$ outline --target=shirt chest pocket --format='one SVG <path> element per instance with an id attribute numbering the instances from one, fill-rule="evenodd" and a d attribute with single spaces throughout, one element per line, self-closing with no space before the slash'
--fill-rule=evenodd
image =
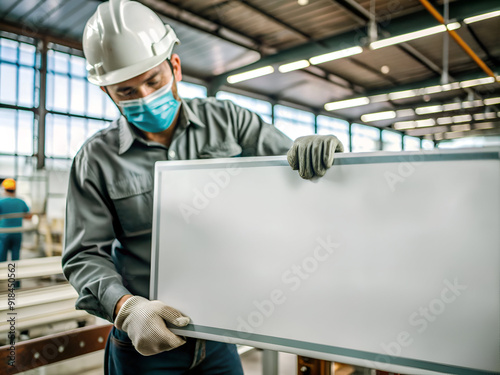
<path id="1" fill-rule="evenodd" d="M 203 147 L 197 156 L 201 159 L 219 158 L 223 158 L 236 157 L 241 155 L 242 151 L 242 147 L 233 140 L 232 139 L 213 144 L 208 144 Z"/>
<path id="2" fill-rule="evenodd" d="M 135 175 L 123 180 L 117 181 L 108 185 L 108 189 L 109 195 L 113 202 L 118 217 L 119 223 L 125 235 L 129 236 L 140 235 L 151 231 L 152 227 L 153 189 L 153 179 L 151 175 Z"/>

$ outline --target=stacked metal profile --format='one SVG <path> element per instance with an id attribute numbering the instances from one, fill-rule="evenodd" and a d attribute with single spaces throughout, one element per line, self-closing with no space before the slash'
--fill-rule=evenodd
<path id="1" fill-rule="evenodd" d="M 52 285 L 38 287 L 34 280 L 44 278 L 50 278 L 62 273 L 61 262 L 61 257 L 45 257 L 15 261 L 15 280 L 21 282 L 21 288 L 15 291 L 13 310 L 9 309 L 8 278 L 8 268 L 9 262 L 0 262 L 0 269 L 0 316 L 9 317 L 8 313 L 15 312 L 15 329 L 16 341 L 20 341 L 22 333 L 31 338 L 64 331 L 94 322 L 95 318 L 84 311 L 77 311 L 74 306 L 78 294 L 68 282 L 59 282 Z M 12 327 L 6 318 L 0 321 L 0 345 L 7 343 L 8 333 Z M 23 287 L 28 284 L 34 285 L 34 287 Z"/>

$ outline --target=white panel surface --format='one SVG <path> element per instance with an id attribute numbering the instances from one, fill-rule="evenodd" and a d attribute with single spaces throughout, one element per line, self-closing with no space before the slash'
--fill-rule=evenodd
<path id="1" fill-rule="evenodd" d="M 414 373 L 492 374 L 500 372 L 500 165 L 498 149 L 477 149 L 387 153 L 367 153 L 338 155 L 333 166 L 322 179 L 303 180 L 288 166 L 285 157 L 245 158 L 173 162 L 160 162 L 156 164 L 151 295 L 191 317 L 193 323 L 184 329 L 173 329 L 180 335 L 228 341 L 386 370 Z"/>

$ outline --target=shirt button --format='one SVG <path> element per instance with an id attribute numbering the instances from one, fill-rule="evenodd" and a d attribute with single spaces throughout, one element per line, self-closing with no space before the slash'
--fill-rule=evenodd
<path id="1" fill-rule="evenodd" d="M 171 150 L 168 152 L 168 156 L 171 158 L 175 158 L 176 154 L 177 153 L 173 150 Z"/>

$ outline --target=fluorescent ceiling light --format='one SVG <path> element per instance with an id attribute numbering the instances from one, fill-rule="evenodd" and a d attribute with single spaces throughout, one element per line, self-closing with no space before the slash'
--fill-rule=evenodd
<path id="1" fill-rule="evenodd" d="M 483 120 L 487 119 L 486 118 L 485 114 L 481 113 L 477 113 L 479 114 L 474 114 L 473 116 L 474 120 L 478 121 Z"/>
<path id="2" fill-rule="evenodd" d="M 278 69 L 281 73 L 284 73 L 308 67 L 310 65 L 308 61 L 306 60 L 302 60 L 294 62 L 285 64 L 279 66 Z"/>
<path id="3" fill-rule="evenodd" d="M 424 128 L 412 129 L 408 130 L 407 133 L 408 135 L 419 136 L 423 136 L 427 134 L 432 134 L 444 132 L 448 130 L 448 126 L 436 126 L 432 127 L 428 127 Z"/>
<path id="4" fill-rule="evenodd" d="M 484 102 L 485 105 L 489 105 L 500 104 L 500 97 L 496 97 L 498 98 L 493 98 L 485 99 Z"/>
<path id="5" fill-rule="evenodd" d="M 399 117 L 406 117 L 413 116 L 415 113 L 413 109 L 403 109 L 401 110 L 397 110 L 396 112 L 396 116 Z"/>
<path id="6" fill-rule="evenodd" d="M 454 131 L 467 131 L 471 130 L 471 128 L 469 124 L 462 124 L 460 125 L 455 125 L 451 126 L 451 130 Z"/>
<path id="7" fill-rule="evenodd" d="M 342 50 L 329 53 L 316 56 L 309 59 L 310 63 L 314 65 L 315 65 L 326 62 L 358 54 L 362 52 L 364 52 L 363 51 L 362 47 L 358 46 L 354 47 L 353 47 Z"/>
<path id="8" fill-rule="evenodd" d="M 480 85 L 489 84 L 495 82 L 495 78 L 490 77 L 483 78 L 459 82 L 454 82 L 449 84 L 432 86 L 424 88 L 415 88 L 415 89 L 375 95 L 364 98 L 365 102 L 361 104 L 358 103 L 348 106 L 353 107 L 359 105 L 363 105 L 371 103 L 384 102 L 388 100 L 394 100 L 413 97 L 426 94 L 430 94 L 463 88 Z M 472 106 L 482 106 L 480 99 L 474 101 L 464 102 L 463 106 L 459 103 L 450 103 L 442 106 L 444 111 L 457 110 L 461 108 L 469 108 Z M 417 114 L 426 114 L 425 108 L 430 108 L 435 106 L 430 106 L 428 107 L 421 107 L 417 108 Z M 489 105 L 494 104 L 500 104 L 497 100 L 500 100 L 500 98 L 490 98 Z M 328 105 L 333 103 L 324 104 L 326 109 Z M 340 102 L 333 102 L 336 103 L 342 103 L 348 101 L 342 101 Z M 332 106 L 332 110 L 339 109 Z M 349 107 L 340 107 L 344 109 Z M 426 112 L 429 113 L 436 113 L 434 112 Z"/>
<path id="9" fill-rule="evenodd" d="M 453 123 L 455 123 L 471 121 L 472 119 L 471 115 L 459 115 L 457 116 L 453 116 L 452 119 Z"/>
<path id="10" fill-rule="evenodd" d="M 438 93 L 443 91 L 443 89 L 441 85 L 436 85 L 438 86 L 433 86 L 421 89 L 426 93 L 424 94 L 429 94 Z"/>
<path id="11" fill-rule="evenodd" d="M 448 26 L 446 26 L 448 30 L 455 30 L 461 27 L 460 23 L 458 22 L 454 22 L 452 23 L 446 25 Z"/>
<path id="12" fill-rule="evenodd" d="M 495 12 L 491 12 L 475 16 L 464 19 L 464 23 L 469 24 L 487 19 L 495 17 L 500 16 L 500 11 L 493 11 Z"/>
<path id="13" fill-rule="evenodd" d="M 431 118 L 432 119 L 427 119 L 414 121 L 418 124 L 415 125 L 418 127 L 424 127 L 433 126 L 436 124 L 435 120 Z"/>
<path id="14" fill-rule="evenodd" d="M 473 101 L 468 101 L 462 102 L 462 108 L 469 108 L 478 107 L 483 105 L 483 101 L 481 100 L 475 100 Z"/>
<path id="15" fill-rule="evenodd" d="M 438 118 L 437 121 L 438 124 L 441 125 L 451 124 L 453 121 L 451 117 L 440 117 L 442 118 Z"/>
<path id="16" fill-rule="evenodd" d="M 489 122 L 487 123 L 485 123 L 475 124 L 475 129 L 490 129 L 495 127 L 495 125 L 493 123 Z"/>
<path id="17" fill-rule="evenodd" d="M 433 126 L 436 124 L 434 119 L 422 119 L 424 120 L 410 121 L 402 121 L 394 123 L 394 128 L 398 130 L 410 129 Z"/>
<path id="18" fill-rule="evenodd" d="M 227 77 L 227 82 L 231 84 L 251 79 L 270 74 L 274 72 L 274 68 L 271 66 L 266 66 L 261 68 L 260 68 L 249 71 L 246 72 L 233 75 Z"/>
<path id="19" fill-rule="evenodd" d="M 406 91 L 401 91 L 397 92 L 389 93 L 389 98 L 392 100 L 394 100 L 406 98 L 413 97 L 418 95 L 417 90 L 404 90 Z"/>
<path id="20" fill-rule="evenodd" d="M 369 104 L 370 100 L 366 97 L 359 97 L 361 98 L 357 98 L 340 101 L 333 102 L 327 103 L 324 106 L 325 110 L 329 111 L 360 106 Z"/>
<path id="21" fill-rule="evenodd" d="M 416 121 L 398 121 L 400 122 L 395 122 L 393 125 L 394 129 L 400 130 L 411 129 L 415 128 L 416 126 Z"/>
<path id="22" fill-rule="evenodd" d="M 396 112 L 394 111 L 387 111 L 383 112 L 373 113 L 362 115 L 360 119 L 364 122 L 368 122 L 377 121 L 381 120 L 392 119 L 396 117 Z"/>
<path id="23" fill-rule="evenodd" d="M 443 105 L 443 110 L 446 111 L 450 111 L 457 110 L 461 109 L 461 104 L 459 103 L 451 103 Z"/>
<path id="24" fill-rule="evenodd" d="M 441 105 L 432 105 L 434 106 L 420 107 L 416 108 L 415 112 L 417 113 L 415 114 L 421 115 L 425 114 L 442 112 L 443 110 L 443 106 Z"/>
<path id="25" fill-rule="evenodd" d="M 485 77 L 485 78 L 469 80 L 460 82 L 460 87 L 465 88 L 480 85 L 487 84 L 495 82 L 495 78 L 491 77 Z"/>
<path id="26" fill-rule="evenodd" d="M 376 49 L 405 42 L 431 35 L 446 31 L 446 27 L 443 25 L 439 25 L 433 27 L 413 32 L 393 37 L 388 38 L 373 42 L 369 45 L 371 49 Z"/>
<path id="27" fill-rule="evenodd" d="M 384 102 L 388 100 L 389 98 L 388 94 L 381 94 L 379 95 L 370 96 L 369 98 L 370 100 L 370 103 Z"/>
<path id="28" fill-rule="evenodd" d="M 496 118 L 496 114 L 493 112 L 489 112 L 485 113 L 486 120 L 487 119 L 491 119 Z"/>
<path id="29" fill-rule="evenodd" d="M 461 87 L 460 83 L 456 82 L 452 82 L 454 83 L 447 84 L 440 86 L 442 87 L 442 91 L 447 91 L 451 90 L 458 89 Z"/>
<path id="30" fill-rule="evenodd" d="M 461 131 L 456 131 L 452 132 L 448 132 L 444 133 L 445 140 L 446 139 L 452 139 L 459 138 L 464 136 L 464 133 Z"/>

